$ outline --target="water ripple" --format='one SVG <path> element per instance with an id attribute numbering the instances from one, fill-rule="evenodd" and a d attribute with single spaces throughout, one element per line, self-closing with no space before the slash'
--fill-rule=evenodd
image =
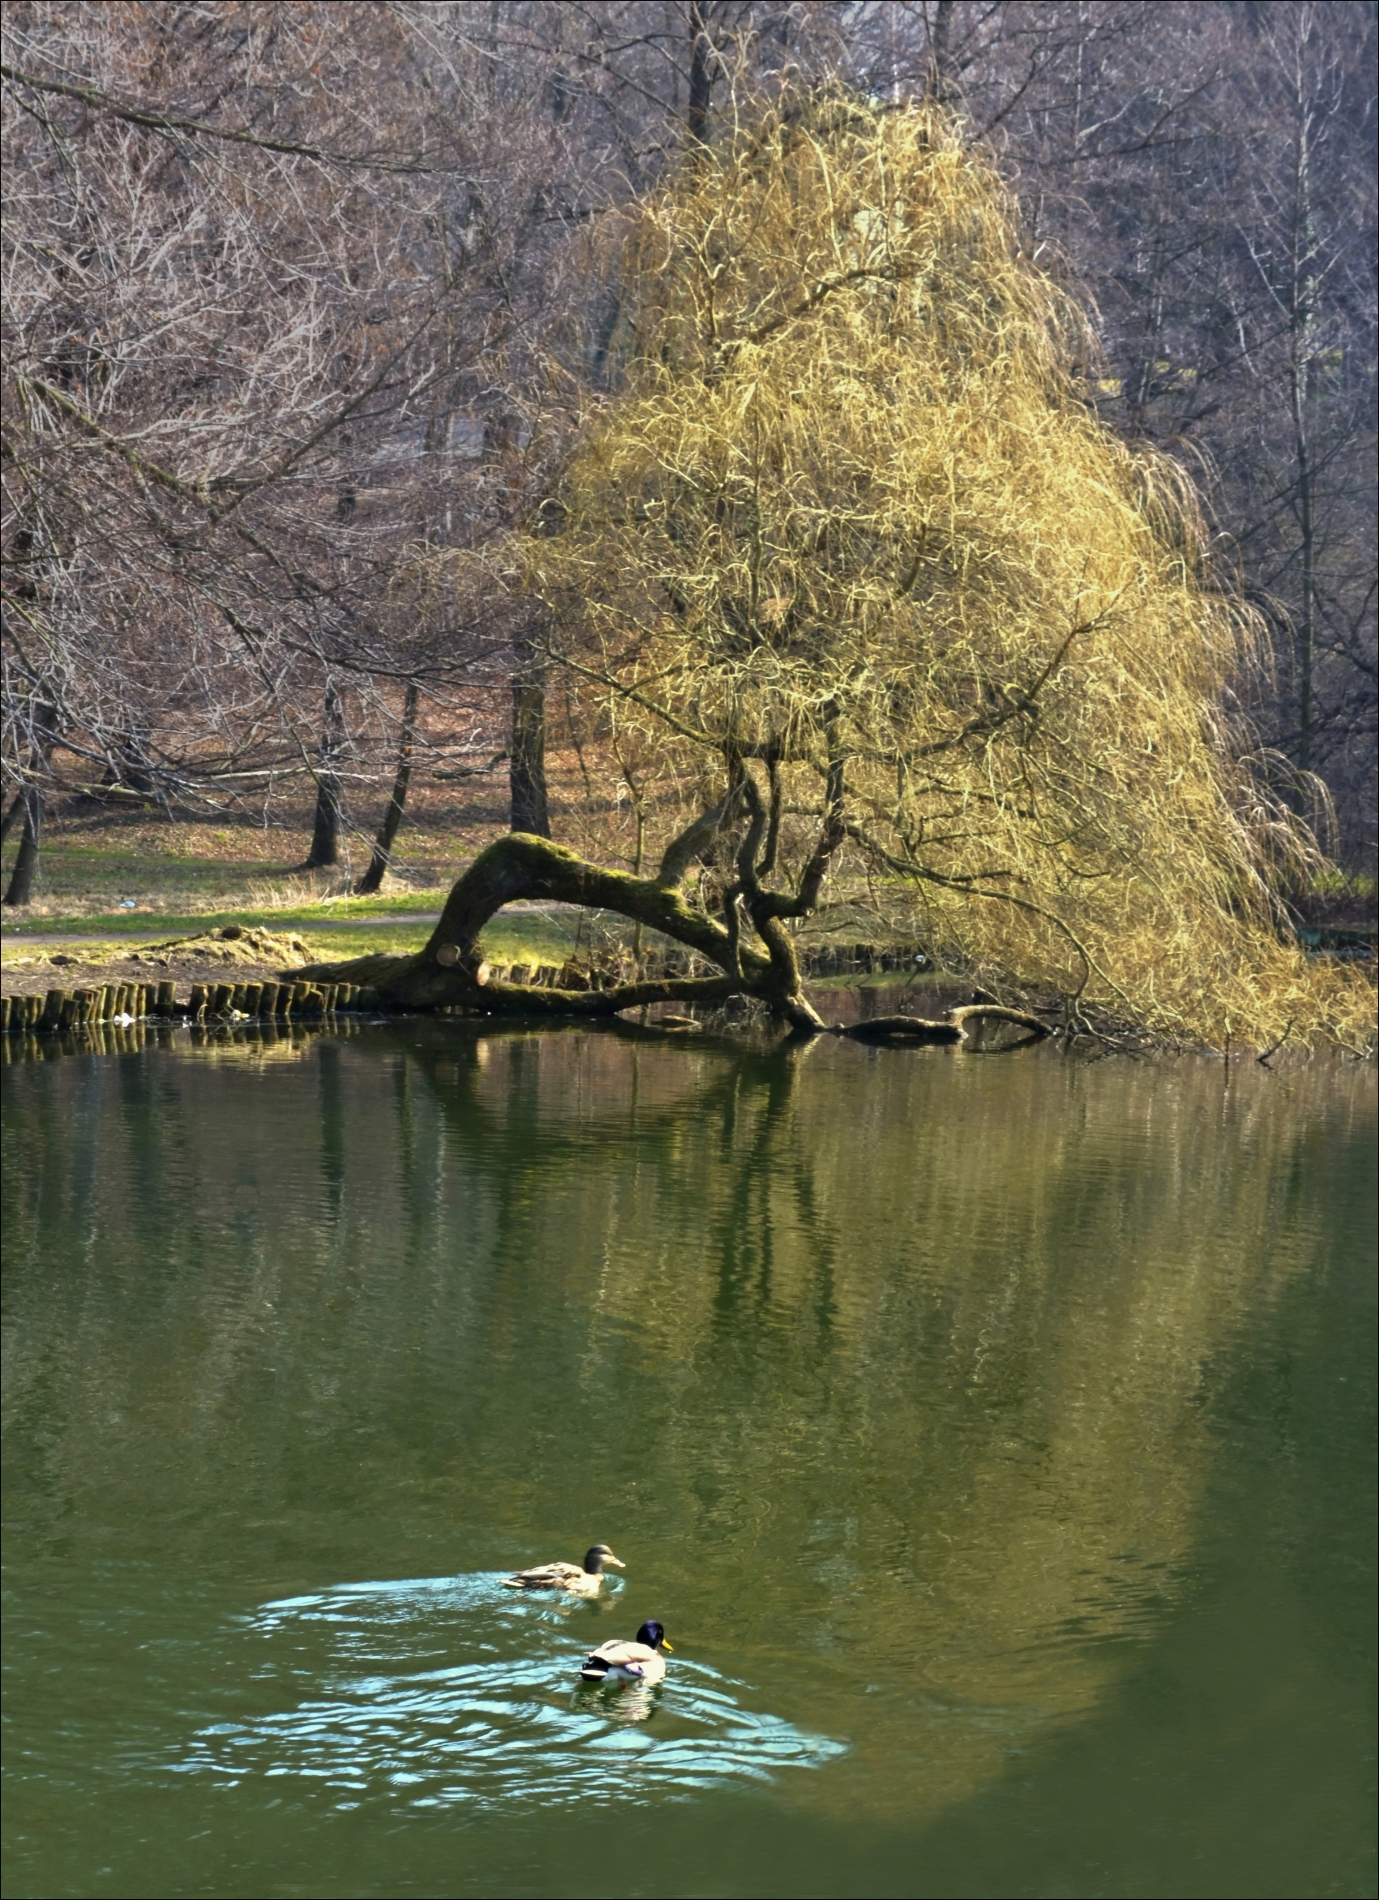
<path id="1" fill-rule="evenodd" d="M 729 1782 L 763 1781 L 788 1768 L 819 1767 L 844 1752 L 844 1745 L 740 1704 L 734 1692 L 747 1686 L 680 1656 L 665 1683 L 612 1689 L 577 1685 L 574 1674 L 589 1645 L 587 1624 L 575 1641 L 565 1621 L 574 1604 L 503 1596 L 497 1574 L 342 1585 L 318 1594 L 269 1603 L 246 1622 L 246 1634 L 270 1646 L 256 1677 L 299 1692 L 293 1706 L 198 1730 L 177 1769 L 214 1774 L 230 1786 L 252 1777 L 291 1777 L 327 1788 L 344 1808 L 381 1796 L 419 1807 L 507 1808 L 520 1803 L 554 1806 L 655 1796 L 680 1799 Z"/>

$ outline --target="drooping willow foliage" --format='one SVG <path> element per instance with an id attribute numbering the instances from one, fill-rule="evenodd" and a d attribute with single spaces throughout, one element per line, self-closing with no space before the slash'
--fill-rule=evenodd
<path id="1" fill-rule="evenodd" d="M 822 901 L 866 884 L 870 900 L 910 920 L 937 949 L 1171 1034 L 1211 1040 L 1357 1032 L 1369 1009 L 1360 980 L 1308 966 L 1291 939 L 1274 893 L 1314 855 L 1310 836 L 1266 797 L 1229 710 L 1231 678 L 1256 659 L 1256 622 L 1220 578 L 1191 482 L 1173 462 L 1110 434 L 1087 399 L 1095 346 L 1079 305 L 1023 246 L 1020 222 L 993 167 L 939 110 L 879 107 L 836 98 L 779 108 L 688 162 L 641 218 L 626 245 L 620 389 L 573 464 L 554 530 L 524 544 L 523 571 L 554 608 L 558 653 L 612 726 L 651 741 L 667 798 L 692 785 L 709 806 L 748 776 L 770 820 L 758 861 L 763 884 L 789 890 L 823 870 Z"/>

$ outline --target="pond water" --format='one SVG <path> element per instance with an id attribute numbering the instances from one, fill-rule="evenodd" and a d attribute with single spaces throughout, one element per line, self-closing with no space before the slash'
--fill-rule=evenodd
<path id="1" fill-rule="evenodd" d="M 821 1043 L 778 1051 L 608 1033 L 497 1034 L 417 1020 L 315 1038 L 153 1043 L 132 1054 L 11 1062 L 4 1077 L 8 1699 L 6 1892 L 15 1895 L 1360 1895 L 1373 1892 L 1374 1071 L 1357 1066 L 1077 1061 L 1049 1046 L 1008 1056 Z M 627 1564 L 604 1600 L 553 1604 L 504 1591 L 503 1572 L 602 1540 Z M 660 1617 L 676 1650 L 659 1688 L 581 1689 L 574 1672 L 589 1646 Z"/>

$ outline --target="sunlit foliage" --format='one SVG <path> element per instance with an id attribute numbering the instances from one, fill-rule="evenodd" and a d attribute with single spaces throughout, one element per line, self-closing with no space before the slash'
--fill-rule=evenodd
<path id="1" fill-rule="evenodd" d="M 1257 624 L 1222 578 L 1189 481 L 1176 464 L 1111 435 L 1082 396 L 1096 347 L 1078 302 L 1023 244 L 1018 218 L 992 166 L 940 111 L 831 98 L 773 111 L 687 161 L 625 239 L 621 387 L 573 466 L 559 513 L 520 549 L 525 577 L 555 608 L 556 651 L 610 726 L 654 738 L 664 796 L 713 804 L 748 777 L 737 804 L 771 811 L 755 869 L 807 899 L 866 880 L 874 904 L 910 917 L 941 951 L 1168 1033 L 1208 1039 L 1355 1032 L 1369 1014 L 1363 984 L 1309 967 L 1291 941 L 1274 892 L 1314 854 L 1310 837 L 1265 795 L 1231 704 L 1230 681 L 1256 650 Z"/>

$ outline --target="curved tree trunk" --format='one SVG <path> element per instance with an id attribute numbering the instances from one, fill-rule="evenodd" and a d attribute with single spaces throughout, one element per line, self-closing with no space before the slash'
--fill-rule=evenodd
<path id="1" fill-rule="evenodd" d="M 454 885 L 433 935 L 421 952 L 411 957 L 376 955 L 340 964 L 322 964 L 295 973 L 305 979 L 354 982 L 377 987 L 384 1003 L 408 1009 L 466 1005 L 492 1012 L 611 1017 L 622 1010 L 661 1001 L 716 1001 L 737 993 L 757 996 L 794 1026 L 817 1033 L 824 1025 L 800 992 L 793 956 L 788 964 L 739 946 L 720 923 L 691 908 L 673 881 L 664 876 L 640 878 L 590 864 L 568 849 L 529 834 L 513 833 L 487 848 Z M 611 911 L 664 934 L 719 966 L 723 974 L 715 977 L 671 977 L 621 984 L 604 991 L 558 992 L 487 981 L 476 945 L 482 928 L 506 903 L 530 899 L 562 902 Z M 681 855 L 672 844 L 662 864 L 674 868 Z"/>

